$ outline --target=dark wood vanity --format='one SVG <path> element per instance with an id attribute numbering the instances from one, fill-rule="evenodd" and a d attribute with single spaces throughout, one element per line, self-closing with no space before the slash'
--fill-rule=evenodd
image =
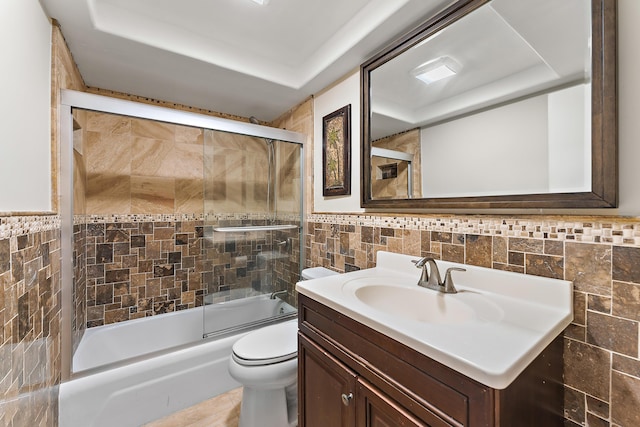
<path id="1" fill-rule="evenodd" d="M 561 336 L 557 338 L 504 390 L 493 389 L 461 374 L 398 342 L 300 293 L 299 301 L 299 427 L 396 426 L 467 426 L 546 427 L 563 425 L 562 346 Z"/>

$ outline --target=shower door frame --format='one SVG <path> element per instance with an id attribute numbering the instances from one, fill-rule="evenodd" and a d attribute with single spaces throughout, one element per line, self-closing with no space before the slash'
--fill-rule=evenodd
<path id="1" fill-rule="evenodd" d="M 306 135 L 296 132 L 228 119 L 152 105 L 66 89 L 62 89 L 60 95 L 58 133 L 60 144 L 60 207 L 61 229 L 61 300 L 61 336 L 62 382 L 71 378 L 71 362 L 73 355 L 72 319 L 73 311 L 73 233 L 74 219 L 73 180 L 73 120 L 72 109 L 76 108 L 188 126 L 283 141 L 298 144 L 300 148 L 300 180 L 304 182 L 304 167 Z M 305 259 L 303 234 L 305 221 L 304 214 L 304 184 L 301 185 L 300 210 L 301 221 L 299 226 L 300 258 L 300 269 Z"/>

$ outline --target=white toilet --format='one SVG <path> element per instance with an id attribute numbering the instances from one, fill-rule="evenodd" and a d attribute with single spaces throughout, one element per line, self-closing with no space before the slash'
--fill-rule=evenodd
<path id="1" fill-rule="evenodd" d="M 239 427 L 292 427 L 297 425 L 297 320 L 292 320 L 268 326 L 249 333 L 234 343 L 228 371 L 232 377 L 243 385 L 243 391 Z M 322 267 L 318 267 L 302 270 L 303 280 L 325 277 L 337 273 Z"/>

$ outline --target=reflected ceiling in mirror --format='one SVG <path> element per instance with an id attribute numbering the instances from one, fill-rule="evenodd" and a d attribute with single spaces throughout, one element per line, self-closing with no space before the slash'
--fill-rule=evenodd
<path id="1" fill-rule="evenodd" d="M 362 66 L 363 125 L 363 207 L 614 207 L 617 202 L 615 80 L 615 2 L 607 0 L 466 0 L 457 2 Z M 409 164 L 413 179 L 380 182 L 379 164 L 394 164 L 389 158 L 378 159 L 375 151 L 387 149 L 413 156 Z"/>

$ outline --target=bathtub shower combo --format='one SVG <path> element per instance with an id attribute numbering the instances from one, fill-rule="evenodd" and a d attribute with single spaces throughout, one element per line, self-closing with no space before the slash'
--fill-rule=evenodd
<path id="1" fill-rule="evenodd" d="M 71 91 L 62 91 L 60 139 L 69 142 L 61 154 L 62 167 L 63 293 L 63 379 L 60 389 L 60 426 L 139 426 L 241 385 L 228 374 L 233 344 L 256 329 L 296 318 L 295 284 L 299 279 L 303 256 L 302 219 L 303 135 L 288 131 L 202 115 Z"/>

